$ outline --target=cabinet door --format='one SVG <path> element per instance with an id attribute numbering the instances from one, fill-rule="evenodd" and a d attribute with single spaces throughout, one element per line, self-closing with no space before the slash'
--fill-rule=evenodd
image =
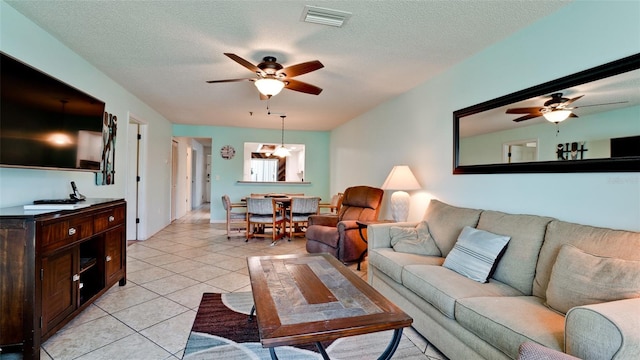
<path id="1" fill-rule="evenodd" d="M 33 266 L 33 241 L 29 241 L 33 236 L 33 223 L 22 219 L 0 219 L 0 346 L 22 343 L 25 336 L 24 324 L 32 323 L 32 319 L 28 316 L 27 311 L 33 311 L 34 301 L 34 292 L 32 288 L 34 279 L 32 275 L 34 271 Z"/>
<path id="2" fill-rule="evenodd" d="M 78 252 L 77 248 L 59 252 L 42 259 L 42 317 L 42 334 L 45 334 L 63 320 L 67 316 L 74 311 L 77 305 L 77 299 L 78 283 L 76 277 L 78 266 Z"/>
<path id="3" fill-rule="evenodd" d="M 117 281 L 123 278 L 125 266 L 125 253 L 126 249 L 125 226 L 119 226 L 110 230 L 105 233 L 105 273 L 106 277 L 105 280 L 108 288 L 111 286 Z"/>

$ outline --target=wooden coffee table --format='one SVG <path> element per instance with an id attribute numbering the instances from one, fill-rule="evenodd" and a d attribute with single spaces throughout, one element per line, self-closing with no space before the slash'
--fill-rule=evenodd
<path id="1" fill-rule="evenodd" d="M 344 337 L 394 329 L 394 334 L 388 346 L 379 359 L 390 359 L 397 347 L 404 327 L 410 326 L 412 322 L 411 318 L 335 258 L 328 254 L 297 254 L 295 255 L 265 256 L 248 257 L 247 261 L 255 306 L 250 315 L 251 320 L 255 309 L 262 347 L 268 347 L 272 358 L 277 359 L 274 348 L 279 346 L 315 343 L 324 359 L 330 359 L 321 343 Z"/>

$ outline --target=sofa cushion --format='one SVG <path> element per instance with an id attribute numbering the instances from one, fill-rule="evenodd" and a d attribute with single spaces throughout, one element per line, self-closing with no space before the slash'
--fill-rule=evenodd
<path id="1" fill-rule="evenodd" d="M 498 264 L 492 277 L 517 289 L 527 295 L 531 295 L 537 260 L 544 238 L 546 227 L 553 218 L 531 215 L 509 214 L 488 210 L 481 213 L 477 228 L 497 234 L 506 235 L 512 237 Z"/>
<path id="2" fill-rule="evenodd" d="M 442 256 L 446 257 L 455 244 L 458 237 L 464 226 L 476 227 L 480 216 L 481 210 L 457 207 L 446 204 L 434 199 L 430 202 L 425 214 L 424 219 L 429 225 L 429 231 L 440 251 Z"/>
<path id="3" fill-rule="evenodd" d="M 533 296 L 516 296 L 514 297 L 477 297 L 460 299 L 456 306 L 455 315 L 457 322 L 474 334 L 500 350 L 513 359 L 517 358 L 520 344 L 527 341 L 532 341 L 562 352 L 564 348 L 564 317 L 556 312 L 549 309 L 543 304 L 544 300 Z"/>
<path id="4" fill-rule="evenodd" d="M 415 227 L 410 227 L 392 226 L 390 229 L 391 245 L 395 251 L 423 255 L 440 256 L 441 254 L 429 232 L 428 225 L 424 220 Z"/>
<path id="5" fill-rule="evenodd" d="M 425 265 L 407 265 L 403 267 L 402 276 L 402 281 L 403 285 L 432 305 L 449 318 L 456 318 L 454 313 L 456 301 L 463 298 L 482 296 L 522 296 L 521 292 L 509 286 L 493 280 L 488 283 L 480 283 L 441 266 Z"/>
<path id="6" fill-rule="evenodd" d="M 640 232 L 625 231 L 608 229 L 576 224 L 554 220 L 547 227 L 545 239 L 539 254 L 533 286 L 533 294 L 538 297 L 545 298 L 548 285 L 553 265 L 562 245 L 570 244 L 588 253 L 598 256 L 640 261 Z"/>
<path id="7" fill-rule="evenodd" d="M 485 283 L 492 272 L 494 265 L 505 247 L 509 241 L 510 237 L 500 235 L 466 226 L 465 225 L 454 247 L 449 253 L 446 258 L 443 266 L 469 278 L 478 282 Z"/>
<path id="8" fill-rule="evenodd" d="M 640 297 L 640 261 L 635 261 L 612 258 L 600 257 L 589 254 L 571 245 L 563 245 L 554 264 L 546 294 L 548 306 L 564 314 L 573 307 L 600 303 L 616 300 Z"/>
<path id="9" fill-rule="evenodd" d="M 417 264 L 428 265 L 442 265 L 444 258 L 432 256 L 426 256 L 414 254 L 397 252 L 389 248 L 379 248 L 377 249 L 370 249 L 368 257 L 368 266 L 377 268 L 398 283 L 402 283 L 402 269 L 407 265 L 413 265 Z"/>

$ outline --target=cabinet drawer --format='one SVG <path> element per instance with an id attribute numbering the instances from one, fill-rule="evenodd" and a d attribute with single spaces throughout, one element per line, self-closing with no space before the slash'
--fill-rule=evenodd
<path id="1" fill-rule="evenodd" d="M 41 243 L 44 250 L 51 250 L 72 243 L 79 240 L 91 237 L 94 231 L 93 226 L 93 217 L 87 216 L 88 217 L 75 218 L 51 223 L 47 223 L 42 226 L 42 230 Z"/>
<path id="2" fill-rule="evenodd" d="M 125 206 L 120 206 L 112 209 L 95 214 L 93 223 L 94 227 L 94 231 L 97 233 L 108 229 L 124 223 L 125 217 Z"/>

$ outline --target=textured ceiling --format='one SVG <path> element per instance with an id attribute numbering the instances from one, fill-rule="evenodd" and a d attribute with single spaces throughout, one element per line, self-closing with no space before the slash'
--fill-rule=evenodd
<path id="1" fill-rule="evenodd" d="M 325 89 L 318 97 L 285 89 L 269 101 L 271 112 L 287 114 L 286 129 L 313 130 L 329 130 L 414 87 L 470 56 L 564 6 L 568 1 L 561 0 L 513 1 L 434 1 L 425 1 L 21 1 L 6 1 L 11 5 L 121 85 L 174 123 L 264 128 L 280 128 L 280 117 L 267 115 L 267 101 L 261 101 L 253 84 L 249 82 L 206 84 L 206 80 L 252 77 L 252 73 L 222 54 L 229 51 L 257 65 L 265 55 L 274 56 L 285 66 L 313 60 L 321 61 L 325 68 L 295 78 Z M 340 28 L 302 22 L 301 17 L 305 4 L 352 12 L 352 17 Z"/>

